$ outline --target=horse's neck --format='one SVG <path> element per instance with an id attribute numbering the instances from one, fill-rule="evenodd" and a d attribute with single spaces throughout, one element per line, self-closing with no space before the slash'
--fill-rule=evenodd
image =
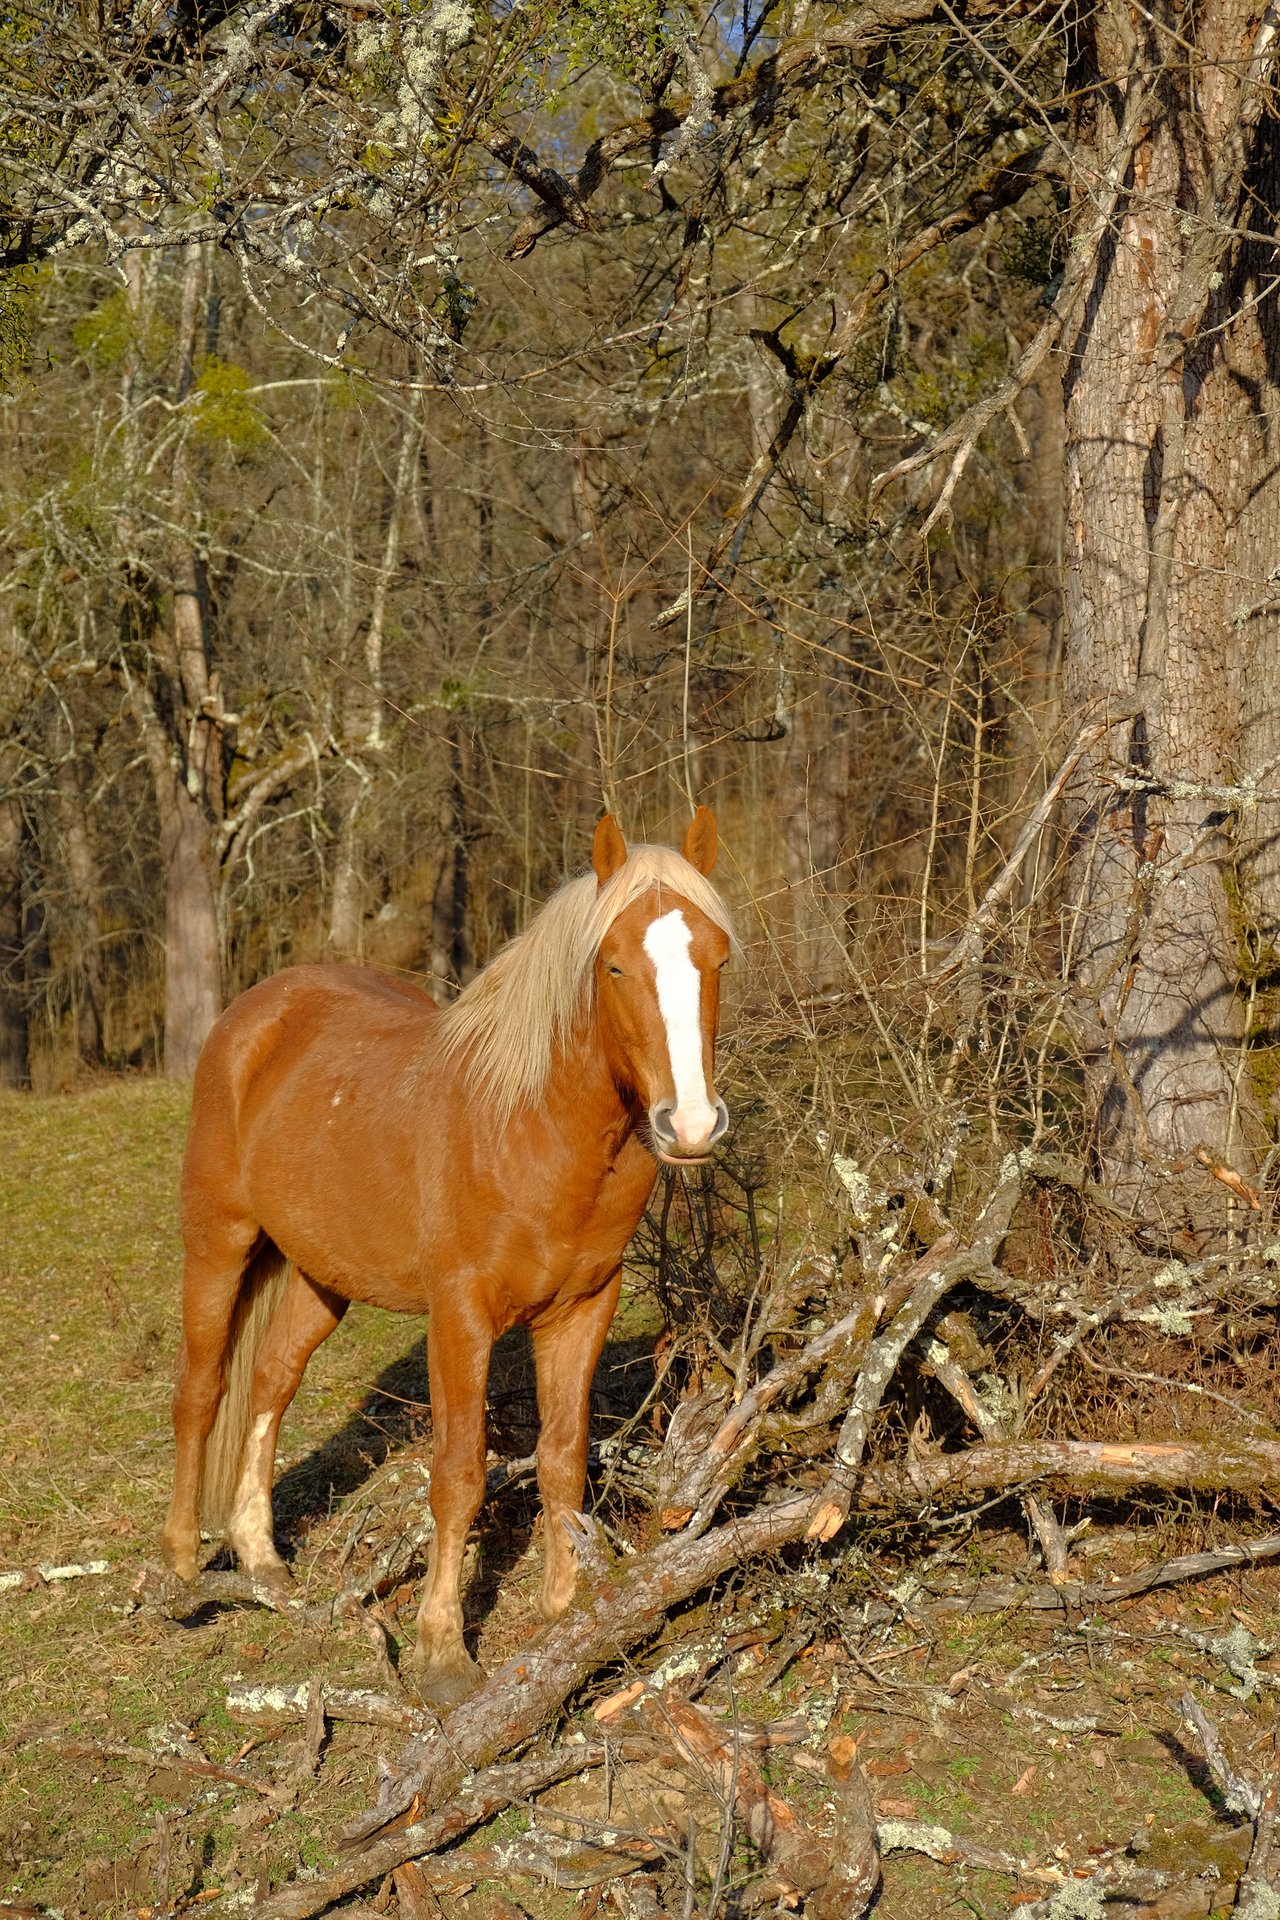
<path id="1" fill-rule="evenodd" d="M 598 1035 L 594 1014 L 588 1016 L 578 1031 L 556 1054 L 541 1105 L 552 1124 L 583 1137 L 604 1140 L 606 1157 L 616 1155 L 634 1131 L 635 1115 L 616 1087 Z"/>

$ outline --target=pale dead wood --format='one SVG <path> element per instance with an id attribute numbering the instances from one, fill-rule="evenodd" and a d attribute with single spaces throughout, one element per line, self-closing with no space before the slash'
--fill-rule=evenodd
<path id="1" fill-rule="evenodd" d="M 1237 1543 L 1152 1564 L 1112 1583 L 1067 1581 L 1049 1586 L 1027 1587 L 1012 1583 L 985 1583 L 971 1595 L 943 1595 L 933 1597 L 928 1606 L 935 1611 L 990 1612 L 1025 1607 L 1036 1610 L 1061 1611 L 1068 1608 L 1081 1609 L 1128 1600 L 1167 1585 L 1207 1577 L 1230 1568 L 1260 1563 L 1280 1556 L 1280 1533 L 1253 1542 Z"/>
<path id="2" fill-rule="evenodd" d="M 1249 1861 L 1239 1886 L 1236 1910 L 1245 1917 L 1280 1911 L 1280 1852 L 1276 1840 L 1277 1818 L 1280 1811 L 1280 1780 L 1272 1774 L 1262 1791 Z"/>
<path id="3" fill-rule="evenodd" d="M 45 1564 L 0 1572 L 0 1592 L 30 1591 L 51 1584 L 83 1578 L 98 1578 L 108 1575 L 112 1570 L 111 1564 L 103 1559 L 88 1562 L 60 1565 Z"/>
<path id="4" fill-rule="evenodd" d="M 428 1709 L 417 1707 L 404 1698 L 378 1693 L 368 1689 L 326 1688 L 324 1694 L 324 1714 L 330 1719 L 388 1728 L 408 1733 L 429 1732 L 439 1727 L 438 1717 Z M 231 1717 L 280 1721 L 305 1720 L 309 1709 L 311 1683 L 239 1685 L 228 1689 L 225 1708 Z"/>
<path id="5" fill-rule="evenodd" d="M 976 1870 L 1004 1874 L 1032 1883 L 1056 1885 L 1062 1877 L 1057 1869 L 1039 1867 L 1007 1851 L 976 1842 L 937 1823 L 895 1819 L 880 1821 L 877 1830 L 881 1853 L 900 1851 L 916 1852 L 943 1865 L 962 1865 Z"/>
<path id="6" fill-rule="evenodd" d="M 847 1517 L 873 1419 L 903 1355 L 947 1293 L 966 1277 L 984 1273 L 991 1267 L 1011 1223 L 1028 1172 L 1033 1170 L 1033 1156 L 1010 1154 L 1002 1165 L 998 1184 L 979 1215 L 969 1245 L 929 1265 L 884 1334 L 871 1343 L 835 1446 L 833 1469 L 807 1532 L 810 1539 L 832 1539 Z"/>
<path id="7" fill-rule="evenodd" d="M 1202 1444 L 1177 1438 L 1127 1441 L 1022 1439 L 979 1444 L 960 1452 L 866 1467 L 857 1482 L 860 1499 L 866 1506 L 919 1507 L 922 1499 L 939 1502 L 1046 1480 L 1083 1489 L 1152 1486 L 1173 1490 L 1253 1492 L 1280 1485 L 1280 1442 L 1251 1437 Z"/>
<path id="8" fill-rule="evenodd" d="M 936 1335 L 923 1348 L 931 1372 L 951 1395 L 986 1441 L 1001 1442 L 1007 1437 L 1003 1425 L 989 1410 L 963 1368 L 940 1337 Z M 1066 1539 L 1050 1507 L 1031 1493 L 1021 1495 L 1023 1508 L 1040 1543 L 1046 1570 L 1054 1582 L 1067 1579 Z"/>

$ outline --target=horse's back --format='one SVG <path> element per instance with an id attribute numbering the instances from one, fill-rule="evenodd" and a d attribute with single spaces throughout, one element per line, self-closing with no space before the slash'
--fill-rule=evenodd
<path id="1" fill-rule="evenodd" d="M 307 1107 L 315 1103 L 319 1084 L 354 1059 L 382 1057 L 389 1078 L 411 1057 L 438 1011 L 430 996 L 414 982 L 371 966 L 302 965 L 284 970 L 254 985 L 236 998 L 214 1025 L 197 1062 L 183 1186 L 231 1176 L 247 1137 L 283 1102 L 305 1124 Z"/>
<path id="2" fill-rule="evenodd" d="M 349 1044 L 376 1035 L 416 1038 L 439 1011 L 427 993 L 413 981 L 366 965 L 298 965 L 271 976 L 240 994 L 213 1027 L 196 1068 L 197 1091 L 202 1080 L 218 1078 L 240 1087 L 284 1052 L 300 1051 L 336 1033 Z"/>

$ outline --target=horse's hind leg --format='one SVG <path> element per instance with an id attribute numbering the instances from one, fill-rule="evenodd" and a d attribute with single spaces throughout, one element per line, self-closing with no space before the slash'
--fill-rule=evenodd
<path id="1" fill-rule="evenodd" d="M 554 1619 L 567 1608 L 573 1598 L 578 1572 L 577 1554 L 564 1523 L 565 1516 L 581 1510 L 586 1476 L 591 1383 L 620 1294 L 620 1269 L 597 1294 L 553 1311 L 532 1328 L 541 1426 L 537 1449 L 537 1473 L 544 1514 L 544 1573 L 539 1605 L 545 1618 Z"/>
<path id="2" fill-rule="evenodd" d="M 259 1580 L 280 1587 L 291 1578 L 275 1547 L 271 1495 L 276 1447 L 281 1420 L 297 1390 L 311 1355 L 342 1320 L 348 1301 L 294 1269 L 257 1355 L 251 1383 L 250 1425 L 240 1474 L 225 1535 L 244 1569 Z"/>
<path id="3" fill-rule="evenodd" d="M 197 1247 L 188 1242 L 183 1278 L 183 1337 L 173 1403 L 175 1454 L 173 1493 L 161 1543 L 165 1561 L 186 1581 L 197 1573 L 200 1534 L 198 1508 L 205 1453 L 223 1391 L 225 1366 L 236 1304 L 259 1233 L 256 1224 L 230 1218 L 212 1227 L 206 1224 Z"/>

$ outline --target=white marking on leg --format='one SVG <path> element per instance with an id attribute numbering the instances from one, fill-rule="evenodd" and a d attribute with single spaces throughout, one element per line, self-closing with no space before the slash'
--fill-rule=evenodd
<path id="1" fill-rule="evenodd" d="M 713 1130 L 717 1116 L 708 1098 L 703 1063 L 703 1041 L 701 1021 L 701 977 L 690 956 L 692 933 L 678 908 L 652 921 L 642 943 L 655 968 L 658 1004 L 665 1026 L 676 1101 L 670 1120 L 678 1141 L 689 1148 L 703 1145 Z"/>
<path id="2" fill-rule="evenodd" d="M 265 1412 L 255 1421 L 247 1447 L 245 1464 L 237 1489 L 227 1530 L 228 1536 L 238 1556 L 249 1571 L 277 1564 L 279 1558 L 274 1544 L 268 1439 L 273 1423 L 271 1414 Z"/>

